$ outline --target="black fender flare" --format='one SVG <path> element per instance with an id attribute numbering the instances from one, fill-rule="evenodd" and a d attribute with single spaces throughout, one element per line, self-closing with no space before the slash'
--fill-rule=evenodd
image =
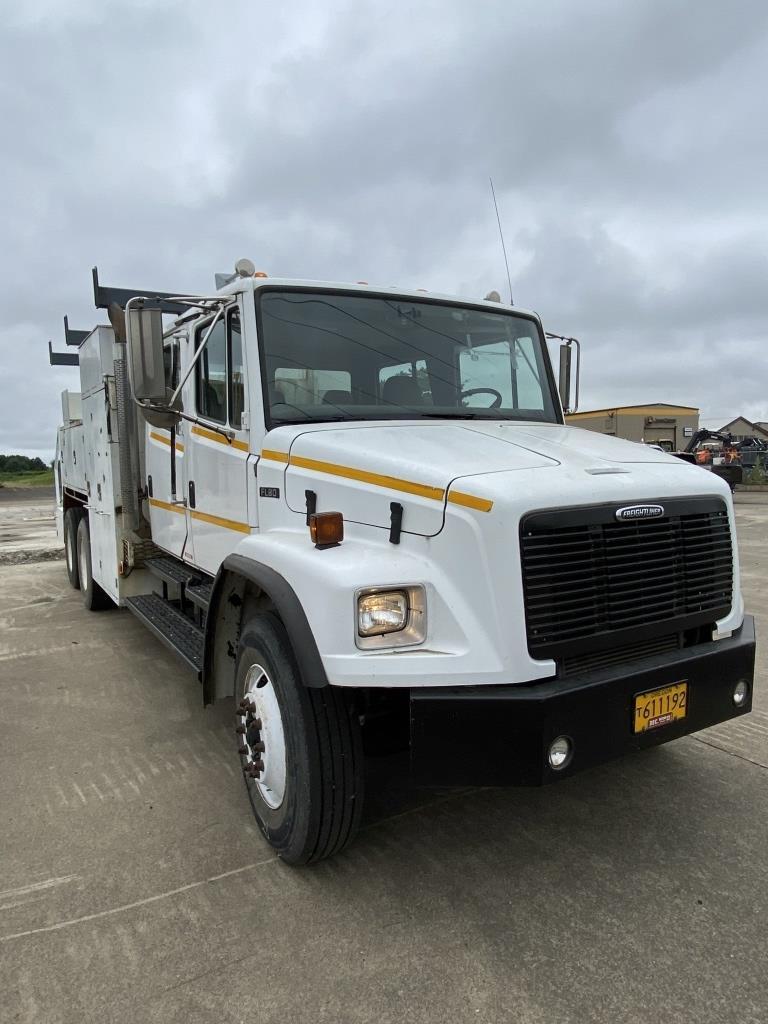
<path id="1" fill-rule="evenodd" d="M 231 574 L 255 585 L 270 598 L 285 627 L 304 685 L 310 688 L 321 688 L 329 685 L 327 677 L 314 636 L 301 603 L 294 590 L 285 578 L 268 566 L 237 554 L 231 554 L 224 560 L 217 573 L 214 583 L 206 623 L 202 677 L 203 701 L 206 705 L 213 702 L 212 684 L 213 680 L 213 649 L 215 629 L 227 575 Z"/>

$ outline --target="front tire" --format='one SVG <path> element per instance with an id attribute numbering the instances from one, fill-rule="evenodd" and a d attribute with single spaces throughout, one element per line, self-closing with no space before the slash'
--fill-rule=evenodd
<path id="1" fill-rule="evenodd" d="M 80 589 L 80 577 L 77 550 L 77 540 L 78 528 L 82 513 L 79 508 L 68 508 L 64 514 L 64 543 L 66 558 L 67 573 L 70 584 L 75 590 Z"/>
<path id="2" fill-rule="evenodd" d="M 77 531 L 77 558 L 80 587 L 86 609 L 93 611 L 105 610 L 113 606 L 112 600 L 102 588 L 94 581 L 92 573 L 92 562 L 89 523 L 87 515 L 83 515 L 79 523 Z"/>
<path id="3" fill-rule="evenodd" d="M 339 852 L 351 841 L 359 826 L 362 811 L 364 767 L 360 725 L 347 692 L 338 688 L 309 689 L 303 685 L 283 623 L 274 615 L 260 613 L 248 620 L 241 639 L 236 671 L 237 737 L 244 776 L 253 812 L 266 839 L 284 861 L 296 865 L 313 863 Z"/>

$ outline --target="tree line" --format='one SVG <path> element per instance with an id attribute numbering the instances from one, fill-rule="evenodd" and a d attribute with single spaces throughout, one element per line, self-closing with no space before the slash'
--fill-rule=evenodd
<path id="1" fill-rule="evenodd" d="M 15 454 L 4 455 L 0 453 L 0 473 L 13 473 L 36 472 L 46 471 L 49 467 L 41 458 L 37 457 L 31 458 L 23 455 Z"/>

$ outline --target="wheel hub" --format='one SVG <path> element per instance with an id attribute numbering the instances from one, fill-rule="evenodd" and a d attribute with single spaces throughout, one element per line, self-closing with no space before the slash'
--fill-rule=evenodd
<path id="1" fill-rule="evenodd" d="M 280 709 L 274 687 L 267 671 L 258 664 L 250 667 L 245 680 L 244 695 L 237 712 L 240 723 L 236 730 L 243 740 L 240 750 L 244 772 L 248 784 L 257 786 L 261 797 L 270 808 L 275 809 L 282 803 L 285 793 L 286 767 L 285 737 Z"/>

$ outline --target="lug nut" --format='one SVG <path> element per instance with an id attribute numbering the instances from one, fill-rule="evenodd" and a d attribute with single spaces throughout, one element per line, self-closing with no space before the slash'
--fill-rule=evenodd
<path id="1" fill-rule="evenodd" d="M 247 729 L 247 727 L 246 726 L 241 724 L 237 726 L 235 730 L 236 734 L 242 735 L 246 733 Z"/>
<path id="2" fill-rule="evenodd" d="M 251 722 L 249 723 L 251 728 L 260 731 L 262 728 L 262 720 L 259 718 L 253 718 Z"/>
<path id="3" fill-rule="evenodd" d="M 255 759 L 252 763 L 253 770 L 260 772 L 264 769 L 264 762 L 260 759 Z"/>
<path id="4" fill-rule="evenodd" d="M 253 779 L 259 779 L 261 772 L 259 769 L 251 769 L 248 773 L 249 777 Z"/>
<path id="5" fill-rule="evenodd" d="M 263 741 L 258 741 L 250 744 L 251 749 L 255 752 L 260 753 L 265 751 L 265 745 Z"/>
<path id="6" fill-rule="evenodd" d="M 238 749 L 239 754 L 243 755 L 247 755 L 249 752 L 249 747 L 245 745 L 241 745 Z"/>

